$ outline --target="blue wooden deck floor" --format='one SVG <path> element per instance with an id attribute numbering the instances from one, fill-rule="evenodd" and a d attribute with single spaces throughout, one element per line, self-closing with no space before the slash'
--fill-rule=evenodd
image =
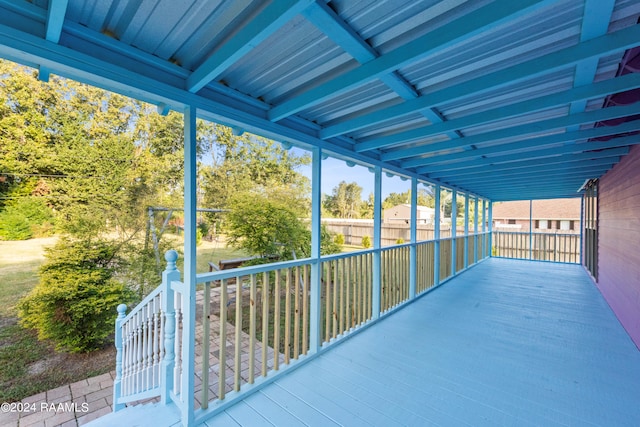
<path id="1" fill-rule="evenodd" d="M 602 297 L 580 266 L 499 259 L 494 258 L 484 262 L 448 282 L 438 289 L 243 400 L 207 422 L 206 426 L 255 426 L 268 425 L 421 426 L 425 425 L 460 426 L 502 425 L 525 426 L 577 425 L 582 426 L 640 426 L 640 352 L 627 335 Z"/>

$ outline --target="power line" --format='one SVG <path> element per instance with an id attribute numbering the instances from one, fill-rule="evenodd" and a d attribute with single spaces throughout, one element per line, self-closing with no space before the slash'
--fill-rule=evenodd
<path id="1" fill-rule="evenodd" d="M 38 174 L 20 173 L 4 172 L 0 172 L 0 175 L 14 176 L 23 177 L 31 177 L 54 178 L 79 178 L 88 179 L 97 178 L 104 179 L 106 176 L 100 176 L 84 175 L 86 176 L 78 175 L 73 175 L 51 174 Z"/>

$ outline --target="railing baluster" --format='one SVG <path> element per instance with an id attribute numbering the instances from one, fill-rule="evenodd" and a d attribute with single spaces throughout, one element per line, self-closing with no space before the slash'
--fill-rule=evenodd
<path id="1" fill-rule="evenodd" d="M 308 351 L 309 339 L 309 297 L 308 293 L 309 287 L 309 267 L 306 263 L 303 268 L 304 273 L 303 290 L 303 331 L 302 350 L 302 354 L 306 355 Z"/>
<path id="2" fill-rule="evenodd" d="M 182 373 L 182 349 L 183 325 L 182 318 L 183 312 L 182 305 L 183 301 L 182 294 L 178 292 L 175 292 L 175 318 L 176 322 L 175 327 L 175 347 L 174 352 L 175 356 L 174 373 L 174 393 L 177 397 L 181 392 L 181 387 L 182 383 L 181 379 Z"/>
<path id="3" fill-rule="evenodd" d="M 242 277 L 236 275 L 235 318 L 235 326 L 234 349 L 235 353 L 234 364 L 235 371 L 234 372 L 234 389 L 237 393 L 240 389 L 241 383 L 241 373 L 242 369 L 241 362 L 241 351 L 242 347 L 241 343 L 242 325 L 242 313 L 243 307 L 242 302 L 243 298 L 242 291 Z"/>
<path id="4" fill-rule="evenodd" d="M 202 390 L 201 409 L 208 409 L 209 395 L 209 379 L 210 357 L 210 342 L 211 338 L 210 327 L 210 318 L 211 282 L 206 282 L 204 285 L 203 306 L 202 319 L 203 329 L 202 346 L 203 344 L 202 355 L 202 369 L 201 373 L 202 383 Z"/>
<path id="5" fill-rule="evenodd" d="M 262 293 L 262 349 L 261 376 L 266 377 L 268 371 L 267 368 L 267 353 L 269 342 L 268 326 L 269 324 L 269 272 L 263 272 Z"/>
<path id="6" fill-rule="evenodd" d="M 279 370 L 279 357 L 280 351 L 279 347 L 280 343 L 280 319 L 281 315 L 280 310 L 280 300 L 281 296 L 280 287 L 280 269 L 276 269 L 275 272 L 274 299 L 274 341 L 273 345 L 274 355 L 274 370 Z"/>
<path id="7" fill-rule="evenodd" d="M 344 312 L 345 308 L 344 293 L 344 263 L 345 263 L 344 259 L 338 260 L 339 279 L 340 283 L 339 300 L 339 312 L 340 310 L 339 319 L 339 334 L 342 334 L 344 331 Z"/>
<path id="8" fill-rule="evenodd" d="M 325 314 L 325 323 L 324 328 L 325 330 L 324 339 L 325 343 L 330 341 L 331 325 L 330 301 L 331 291 L 331 263 L 322 263 L 325 280 L 323 289 L 324 293 L 324 299 L 325 305 L 324 310 Z"/>
<path id="9" fill-rule="evenodd" d="M 219 341 L 220 339 L 218 361 L 219 359 L 218 392 L 218 397 L 220 400 L 224 400 L 226 391 L 226 352 L 227 330 L 227 305 L 228 301 L 227 288 L 227 279 L 222 279 L 220 287 L 220 298 Z"/>
<path id="10" fill-rule="evenodd" d="M 366 282 L 364 274 L 363 263 L 363 256 L 359 255 L 357 258 L 358 266 L 359 278 L 360 286 L 359 290 L 360 294 L 359 297 L 360 299 L 358 304 L 359 316 L 358 320 L 361 324 L 364 320 L 365 290 L 365 282 Z"/>
<path id="11" fill-rule="evenodd" d="M 250 314 L 249 339 L 249 372 L 248 383 L 253 384 L 255 380 L 255 354 L 256 332 L 256 309 L 257 279 L 255 274 L 251 274 L 250 279 L 250 306 L 249 304 Z"/>
<path id="12" fill-rule="evenodd" d="M 284 364 L 290 364 L 291 346 L 291 303 L 290 299 L 291 291 L 291 271 L 289 267 L 284 271 L 286 272 L 285 281 L 286 292 L 285 295 L 285 325 L 284 348 Z"/>
<path id="13" fill-rule="evenodd" d="M 294 280 L 295 286 L 294 291 L 295 299 L 294 312 L 295 310 L 294 325 L 294 359 L 298 359 L 300 352 L 300 287 L 300 270 L 297 265 L 295 268 L 295 276 Z"/>

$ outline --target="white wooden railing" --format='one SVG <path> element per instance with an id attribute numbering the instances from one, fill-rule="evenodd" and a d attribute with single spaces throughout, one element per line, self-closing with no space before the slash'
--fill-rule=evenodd
<path id="1" fill-rule="evenodd" d="M 124 408 L 127 403 L 138 401 L 160 396 L 164 387 L 168 388 L 174 396 L 179 395 L 181 369 L 180 354 L 182 323 L 182 302 L 181 293 L 173 290 L 171 286 L 181 276 L 175 265 L 178 254 L 174 251 L 169 251 L 165 256 L 167 267 L 163 275 L 163 283 L 153 291 L 126 316 L 127 305 L 121 304 L 117 309 L 118 313 L 115 330 L 116 362 L 116 377 L 114 381 L 114 411 Z"/>

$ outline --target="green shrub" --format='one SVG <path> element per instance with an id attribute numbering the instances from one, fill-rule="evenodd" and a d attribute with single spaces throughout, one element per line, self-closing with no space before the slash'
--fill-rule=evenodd
<path id="1" fill-rule="evenodd" d="M 26 240 L 33 237 L 33 233 L 30 225 L 27 219 L 17 212 L 8 209 L 0 214 L 0 239 L 5 240 Z"/>
<path id="2" fill-rule="evenodd" d="M 337 245 L 344 245 L 345 241 L 344 235 L 340 233 L 335 236 L 334 241 Z"/>
<path id="3" fill-rule="evenodd" d="M 114 245 L 101 241 L 77 241 L 63 239 L 46 253 L 47 260 L 40 270 L 40 282 L 32 291 L 19 302 L 18 307 L 21 326 L 36 329 L 40 339 L 49 339 L 53 341 L 57 349 L 76 353 L 91 351 L 102 347 L 113 332 L 117 304 L 132 302 L 134 293 L 125 285 L 114 278 L 116 268 L 120 265 L 120 260 L 116 258 Z"/>
<path id="4" fill-rule="evenodd" d="M 365 249 L 371 247 L 371 241 L 369 236 L 363 236 L 362 239 L 362 245 Z"/>
<path id="5" fill-rule="evenodd" d="M 404 239 L 403 238 L 399 238 L 396 240 L 396 244 L 401 244 L 405 243 Z"/>
<path id="6" fill-rule="evenodd" d="M 203 234 L 200 228 L 198 228 L 200 227 L 196 228 L 195 238 L 196 240 L 196 246 L 198 246 L 202 243 L 203 235 Z"/>
<path id="7" fill-rule="evenodd" d="M 344 242 L 344 236 L 341 234 L 334 236 L 330 233 L 326 225 L 322 224 L 321 227 L 321 255 L 328 255 L 336 253 L 340 253 L 342 250 L 341 246 Z M 342 236 L 343 243 L 338 243 L 337 241 L 339 236 Z"/>
<path id="8" fill-rule="evenodd" d="M 53 215 L 50 209 L 42 200 L 28 197 L 24 197 L 7 206 L 0 214 L 0 239 L 7 240 L 24 240 L 51 234 L 53 230 Z"/>

